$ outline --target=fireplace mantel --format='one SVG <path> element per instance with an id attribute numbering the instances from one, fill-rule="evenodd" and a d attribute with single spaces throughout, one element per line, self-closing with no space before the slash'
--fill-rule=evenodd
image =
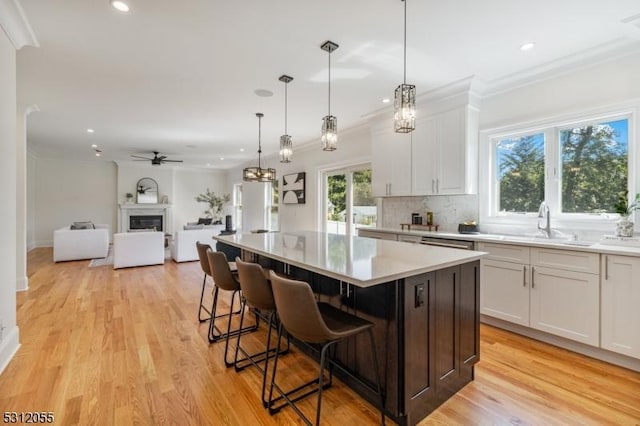
<path id="1" fill-rule="evenodd" d="M 172 234 L 173 221 L 172 216 L 172 205 L 168 204 L 147 204 L 126 203 L 122 204 L 119 204 L 119 211 L 117 227 L 119 232 L 129 232 L 129 216 L 162 215 L 164 232 L 168 234 Z"/>

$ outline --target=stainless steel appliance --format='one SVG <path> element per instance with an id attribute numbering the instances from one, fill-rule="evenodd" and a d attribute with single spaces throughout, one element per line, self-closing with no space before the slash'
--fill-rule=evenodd
<path id="1" fill-rule="evenodd" d="M 469 250 L 473 250 L 474 246 L 474 242 L 472 241 L 459 240 L 439 238 L 429 237 L 423 236 L 419 243 L 424 245 L 428 245 L 441 247 L 462 249 Z"/>

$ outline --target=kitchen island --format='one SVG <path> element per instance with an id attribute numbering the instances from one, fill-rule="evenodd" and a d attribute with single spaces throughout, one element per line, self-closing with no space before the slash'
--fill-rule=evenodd
<path id="1" fill-rule="evenodd" d="M 244 260 L 257 262 L 278 272 L 309 283 L 319 299 L 374 323 L 374 331 L 381 371 L 386 413 L 400 424 L 414 425 L 473 379 L 474 367 L 479 358 L 479 260 L 485 253 L 475 251 L 443 248 L 361 237 L 315 232 L 288 233 L 238 234 L 212 237 L 219 242 L 219 251 L 229 246 L 241 249 Z M 367 399 L 375 402 L 373 357 L 365 339 L 357 338 L 338 348 L 336 355 L 337 361 L 356 375 L 360 381 L 344 376 L 342 380 Z"/>

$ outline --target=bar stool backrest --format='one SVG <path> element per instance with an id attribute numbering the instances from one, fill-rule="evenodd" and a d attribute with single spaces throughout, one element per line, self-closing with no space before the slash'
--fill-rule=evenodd
<path id="1" fill-rule="evenodd" d="M 253 307 L 263 310 L 274 310 L 276 307 L 271 286 L 265 277 L 262 267 L 256 263 L 245 262 L 236 256 L 236 262 L 242 293 L 248 304 Z"/>
<path id="2" fill-rule="evenodd" d="M 207 275 L 211 276 L 209 262 L 207 256 L 207 249 L 211 249 L 209 245 L 200 243 L 201 242 L 197 241 L 196 246 L 199 258 L 200 265 L 203 271 Z"/>
<path id="3" fill-rule="evenodd" d="M 231 291 L 235 291 L 240 289 L 238 280 L 233 275 L 229 266 L 226 256 L 223 252 L 214 252 L 210 247 L 205 251 L 208 259 L 211 275 L 216 286 L 223 290 Z"/>
<path id="4" fill-rule="evenodd" d="M 270 274 L 274 298 L 279 318 L 287 332 L 302 341 L 309 343 L 321 343 L 332 340 L 336 337 L 325 323 L 320 312 L 310 285 L 306 282 L 287 279 L 279 276 L 271 270 Z"/>

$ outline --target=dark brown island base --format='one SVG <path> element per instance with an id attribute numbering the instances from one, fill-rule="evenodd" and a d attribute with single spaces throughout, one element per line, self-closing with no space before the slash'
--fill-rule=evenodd
<path id="1" fill-rule="evenodd" d="M 374 331 L 381 372 L 386 414 L 400 425 L 415 425 L 474 378 L 474 365 L 479 361 L 479 260 L 485 253 L 473 251 L 417 245 L 399 242 L 314 232 L 243 234 L 213 237 L 218 241 L 218 249 L 233 255 L 240 249 L 243 259 L 257 262 L 278 272 L 309 283 L 319 299 L 374 323 Z M 357 380 L 336 371 L 337 375 L 359 394 L 376 406 L 374 361 L 365 335 L 352 340 L 337 349 L 336 360 L 356 376 Z M 311 348 L 299 343 L 301 349 L 313 356 Z"/>

